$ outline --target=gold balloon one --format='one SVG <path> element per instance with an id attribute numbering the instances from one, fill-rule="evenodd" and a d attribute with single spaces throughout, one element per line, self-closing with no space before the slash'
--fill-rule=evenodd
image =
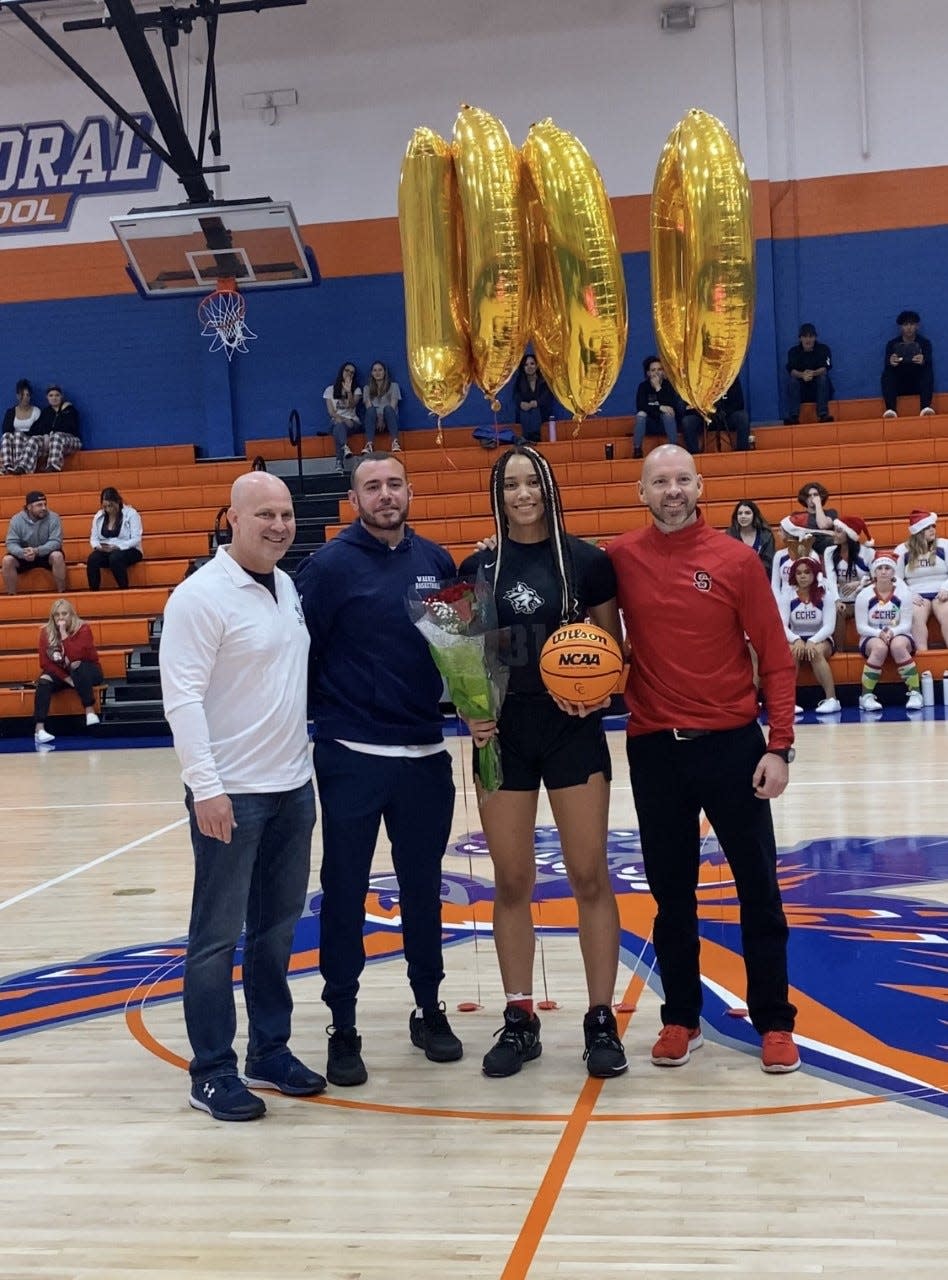
<path id="1" fill-rule="evenodd" d="M 453 146 L 463 224 L 473 380 L 492 401 L 518 365 L 526 344 L 529 282 L 524 220 L 520 196 L 520 158 L 502 122 L 482 109 L 462 105 L 454 127 Z"/>
<path id="2" fill-rule="evenodd" d="M 523 192 L 533 253 L 532 338 L 540 369 L 558 400 L 580 419 L 598 410 L 614 385 L 624 359 L 628 329 L 627 295 L 611 205 L 597 166 L 581 142 L 548 119 L 532 126 L 522 149 L 524 164 Z"/>
<path id="3" fill-rule="evenodd" d="M 398 209 L 404 280 L 408 366 L 412 387 L 425 406 L 440 419 L 455 410 L 463 401 L 470 387 L 472 367 L 467 325 L 467 294 L 464 274 L 458 193 L 451 144 L 430 129 L 420 127 L 414 130 L 401 166 Z"/>
<path id="4" fill-rule="evenodd" d="M 755 301 L 754 241 L 750 182 L 740 150 L 720 120 L 695 108 L 683 118 L 669 136 L 658 163 L 652 193 L 650 227 L 653 318 L 660 355 L 669 378 L 682 398 L 709 419 L 714 405 L 734 381 L 745 358 L 751 336 Z"/>

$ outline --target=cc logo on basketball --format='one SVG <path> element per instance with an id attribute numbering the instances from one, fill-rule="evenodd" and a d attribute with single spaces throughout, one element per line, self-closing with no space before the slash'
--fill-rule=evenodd
<path id="1" fill-rule="evenodd" d="M 697 570 L 694 575 L 694 586 L 700 591 L 710 591 L 712 584 L 711 575 L 705 571 Z"/>

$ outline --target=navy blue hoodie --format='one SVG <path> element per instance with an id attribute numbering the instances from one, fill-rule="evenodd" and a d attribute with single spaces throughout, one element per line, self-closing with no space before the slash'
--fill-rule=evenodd
<path id="1" fill-rule="evenodd" d="M 387 746 L 424 745 L 440 742 L 444 722 L 439 707 L 443 684 L 425 640 L 409 617 L 406 602 L 413 589 L 431 588 L 455 578 L 454 562 L 443 548 L 405 528 L 405 537 L 393 548 L 373 536 L 357 521 L 305 561 L 295 577 L 311 639 L 309 690 L 309 708 L 318 737 Z"/>

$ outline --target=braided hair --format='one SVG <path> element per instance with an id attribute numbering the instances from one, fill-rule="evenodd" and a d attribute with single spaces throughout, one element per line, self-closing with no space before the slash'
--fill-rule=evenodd
<path id="1" fill-rule="evenodd" d="M 567 540 L 561 499 L 557 483 L 547 460 L 539 451 L 523 443 L 518 443 L 499 457 L 492 468 L 490 480 L 490 492 L 497 539 L 494 579 L 495 588 L 500 578 L 501 564 L 509 532 L 509 528 L 504 499 L 504 485 L 507 466 L 513 457 L 525 457 L 530 461 L 538 478 L 544 504 L 544 509 L 561 595 L 561 621 L 565 623 L 579 620 L 580 612 L 576 596 L 574 567 Z"/>

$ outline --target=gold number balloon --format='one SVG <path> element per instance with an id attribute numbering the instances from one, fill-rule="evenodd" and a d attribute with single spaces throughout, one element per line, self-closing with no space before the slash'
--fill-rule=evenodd
<path id="1" fill-rule="evenodd" d="M 481 109 L 462 105 L 455 124 L 453 141 L 464 233 L 473 380 L 493 402 L 496 412 L 496 395 L 515 370 L 525 346 L 527 329 L 528 282 L 524 224 L 520 195 L 520 157 L 501 121 Z"/>
<path id="2" fill-rule="evenodd" d="M 418 127 L 412 135 L 401 168 L 398 205 L 405 294 L 408 365 L 412 387 L 428 409 L 442 418 L 456 409 L 465 398 L 471 381 L 470 343 L 467 334 L 467 298 L 463 267 L 459 203 L 451 145 L 432 130 Z"/>
<path id="3" fill-rule="evenodd" d="M 752 329 L 755 300 L 754 243 L 750 186 L 741 152 L 722 123 L 712 115 L 696 109 L 689 112 L 669 136 L 657 165 L 651 204 L 651 275 L 654 325 L 663 364 L 678 393 L 708 419 L 715 403 L 735 380 L 746 355 Z"/>
<path id="4" fill-rule="evenodd" d="M 614 385 L 624 358 L 628 327 L 626 288 L 611 206 L 597 166 L 581 142 L 548 119 L 532 126 L 522 150 L 525 167 L 524 193 L 533 252 L 532 338 L 540 367 L 556 397 L 580 419 L 598 410 Z"/>

